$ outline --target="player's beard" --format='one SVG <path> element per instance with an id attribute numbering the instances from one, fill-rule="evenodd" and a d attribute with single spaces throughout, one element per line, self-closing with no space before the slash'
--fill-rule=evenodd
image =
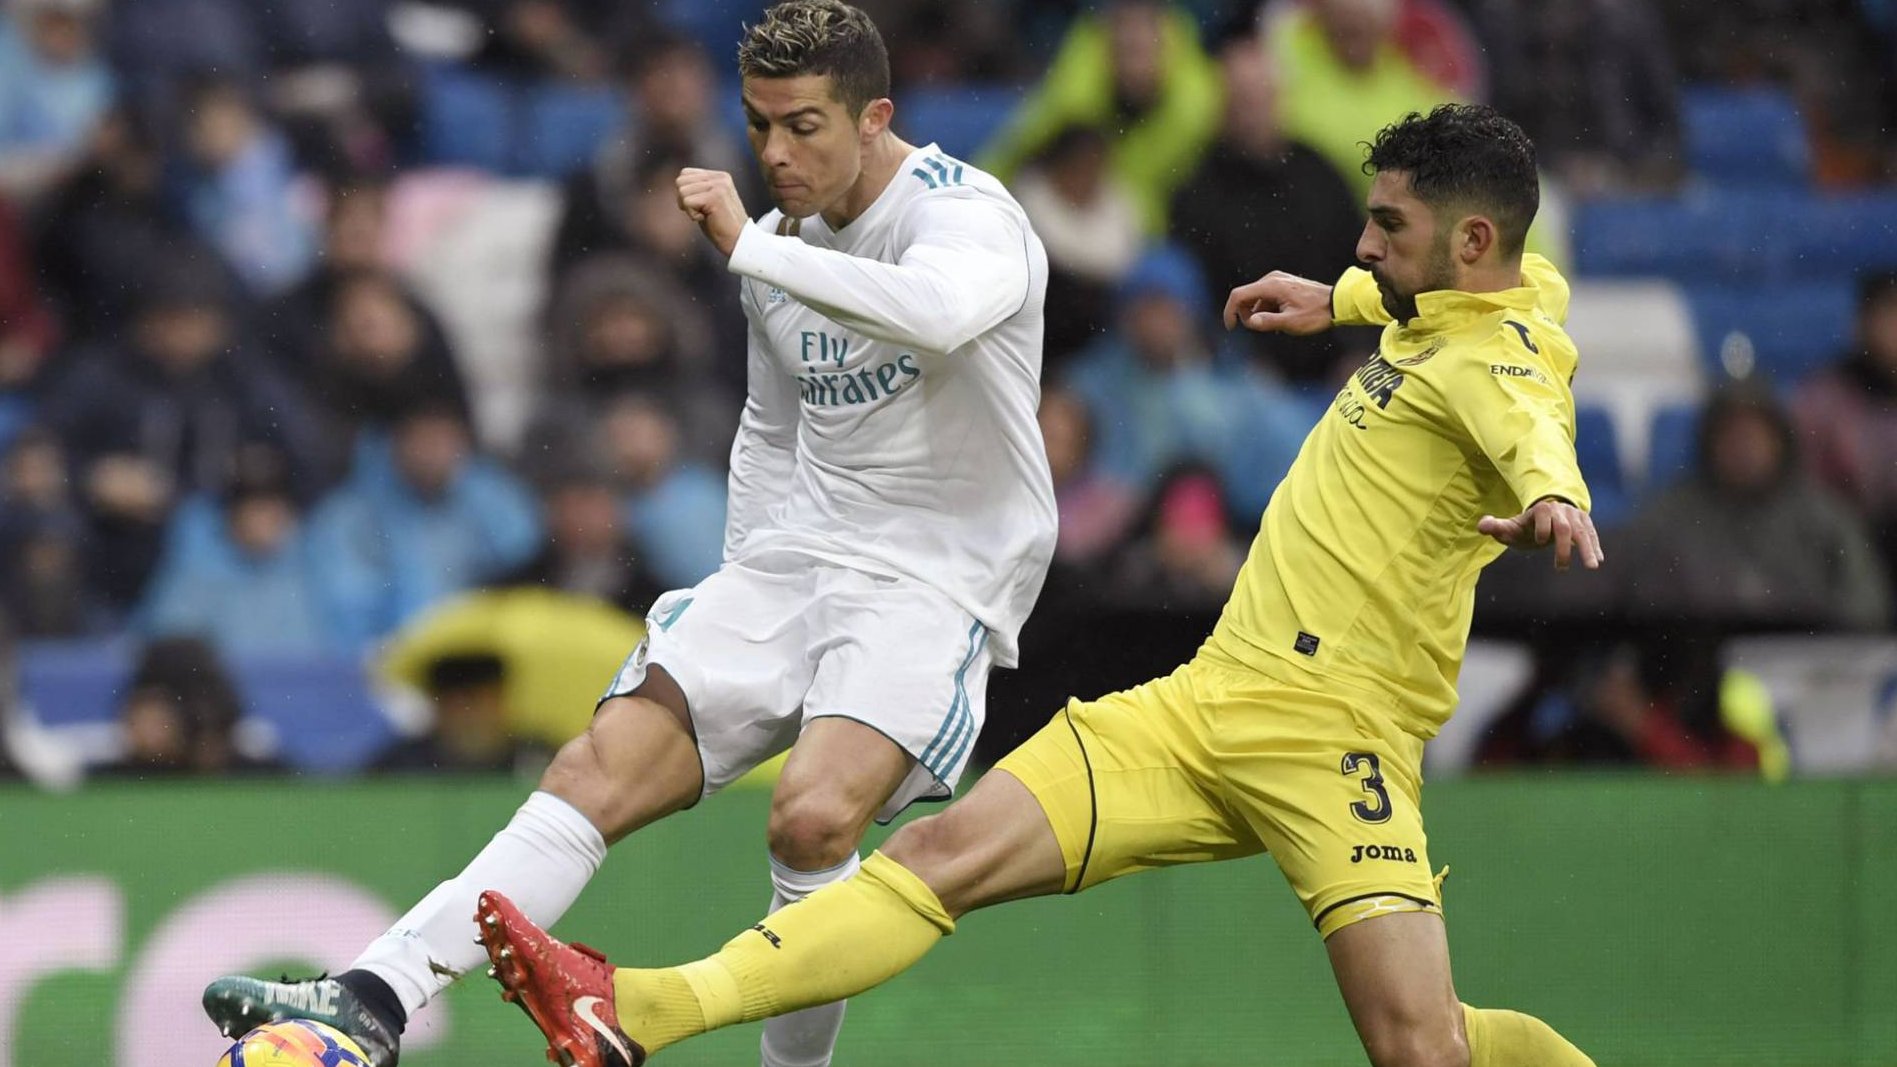
<path id="1" fill-rule="evenodd" d="M 1378 286 L 1383 306 L 1399 324 L 1406 324 L 1420 315 L 1416 300 L 1418 295 L 1425 292 L 1454 289 L 1455 285 L 1454 268 L 1447 235 L 1442 235 L 1432 244 L 1423 278 L 1415 289 L 1407 293 L 1402 292 L 1390 279 L 1374 268 L 1370 271 Z"/>

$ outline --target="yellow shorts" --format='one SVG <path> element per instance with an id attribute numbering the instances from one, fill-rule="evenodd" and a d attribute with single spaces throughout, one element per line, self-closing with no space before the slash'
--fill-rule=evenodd
<path id="1" fill-rule="evenodd" d="M 1202 656 L 1161 679 L 1090 702 L 1073 701 L 1042 730 L 996 765 L 1032 790 L 1052 822 L 1066 859 L 1068 894 L 1139 870 L 1271 853 L 1323 937 L 1362 919 L 1395 911 L 1441 911 L 1440 884 L 1432 877 L 1419 805 L 1422 740 L 1399 730 L 1358 700 L 1272 679 L 1262 673 Z"/>

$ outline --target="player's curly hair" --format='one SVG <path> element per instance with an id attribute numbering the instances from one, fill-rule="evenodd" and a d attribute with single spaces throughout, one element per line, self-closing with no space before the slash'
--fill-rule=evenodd
<path id="1" fill-rule="evenodd" d="M 1540 202 L 1534 144 L 1519 126 L 1488 105 L 1443 104 L 1424 115 L 1414 112 L 1381 130 L 1372 143 L 1366 143 L 1365 174 L 1394 171 L 1407 173 L 1414 194 L 1433 208 L 1450 205 L 1471 207 L 1490 217 L 1498 227 L 1501 250 L 1510 256 L 1520 253 Z"/>
<path id="2" fill-rule="evenodd" d="M 742 77 L 786 78 L 807 75 L 831 75 L 836 96 L 853 115 L 858 115 L 869 102 L 890 95 L 890 71 L 886 46 L 877 28 L 863 11 L 839 0 L 786 0 L 768 9 L 760 23 L 747 27 L 737 55 Z"/>

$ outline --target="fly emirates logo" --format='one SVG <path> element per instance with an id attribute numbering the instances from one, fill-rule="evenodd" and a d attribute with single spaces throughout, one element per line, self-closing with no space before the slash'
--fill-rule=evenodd
<path id="1" fill-rule="evenodd" d="M 797 376 L 803 403 L 815 406 L 859 405 L 876 401 L 900 392 L 922 376 L 915 353 L 903 352 L 895 358 L 848 370 L 844 369 L 858 339 L 845 335 L 834 335 L 818 331 L 802 331 L 800 339 L 801 370 Z"/>

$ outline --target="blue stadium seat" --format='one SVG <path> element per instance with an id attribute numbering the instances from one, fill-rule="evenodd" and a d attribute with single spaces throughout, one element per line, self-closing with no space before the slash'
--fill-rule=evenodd
<path id="1" fill-rule="evenodd" d="M 1592 515 L 1598 525 L 1614 525 L 1631 516 L 1632 509 L 1612 417 L 1606 409 L 1594 406 L 1583 406 L 1577 409 L 1576 436 L 1577 459 L 1592 497 Z"/>
<path id="2" fill-rule="evenodd" d="M 1777 265 L 1784 257 L 1782 245 L 1784 196 L 1750 191 L 1702 190 L 1676 198 L 1598 199 L 1580 203 L 1575 210 L 1574 251 L 1577 269 L 1582 275 L 1668 278 L 1684 283 L 1759 281 L 1779 275 Z"/>
<path id="3" fill-rule="evenodd" d="M 18 654 L 18 682 L 21 695 L 39 722 L 49 727 L 110 720 L 114 717 L 117 698 L 131 667 L 131 646 L 126 640 L 100 640 L 43 641 L 23 642 Z"/>
<path id="4" fill-rule="evenodd" d="M 733 55 L 745 22 L 757 22 L 767 4 L 765 0 L 662 0 L 658 5 L 664 23 L 696 38 L 712 55 L 722 60 Z"/>
<path id="5" fill-rule="evenodd" d="M 395 732 L 373 693 L 360 658 L 340 656 L 250 656 L 230 658 L 229 664 L 249 714 L 273 724 L 281 740 L 281 757 L 295 767 L 326 773 L 341 773 L 360 769 L 395 739 Z"/>
<path id="6" fill-rule="evenodd" d="M 1779 386 L 1795 383 L 1841 354 L 1852 334 L 1855 311 L 1854 284 L 1842 279 L 1755 287 L 1701 287 L 1688 289 L 1688 297 L 1703 358 L 1716 374 L 1727 369 L 1720 366 L 1720 349 L 1729 333 L 1745 334 L 1756 350 L 1757 369 Z"/>
<path id="7" fill-rule="evenodd" d="M 1852 278 L 1866 271 L 1897 269 L 1897 194 L 1885 192 L 1839 197 L 1814 197 L 1790 200 L 1782 206 L 1781 224 L 1785 233 L 1785 259 L 1781 265 L 1784 276 L 1793 279 Z"/>
<path id="8" fill-rule="evenodd" d="M 733 136 L 743 140 L 747 135 L 747 120 L 743 109 L 741 81 L 734 77 L 727 80 L 721 80 L 715 92 L 716 114 Z"/>
<path id="9" fill-rule="evenodd" d="M 560 178 L 589 164 L 599 146 L 619 128 L 627 114 L 620 95 L 611 89 L 576 87 L 547 82 L 527 91 L 523 144 L 513 172 L 521 176 Z"/>
<path id="10" fill-rule="evenodd" d="M 294 767 L 325 773 L 342 773 L 360 768 L 394 739 L 394 733 L 370 689 L 359 658 L 339 656 L 250 656 L 226 658 L 248 716 L 270 723 L 280 738 L 280 756 Z M 133 642 L 114 640 L 33 642 L 21 645 L 19 660 L 20 694 L 41 725 L 54 728 L 112 721 L 137 655 Z"/>
<path id="11" fill-rule="evenodd" d="M 1647 479 L 1644 487 L 1648 493 L 1667 488 L 1685 478 L 1693 469 L 1696 462 L 1699 407 L 1684 405 L 1670 405 L 1657 410 L 1650 428 Z"/>
<path id="12" fill-rule="evenodd" d="M 508 86 L 504 82 L 458 66 L 432 65 L 423 69 L 422 86 L 421 151 L 428 163 L 476 167 L 496 173 L 508 173 L 513 162 L 515 133 L 517 127 L 516 106 Z"/>
<path id="13" fill-rule="evenodd" d="M 1812 157 L 1805 123 L 1790 95 L 1777 89 L 1735 89 L 1696 87 L 1682 93 L 1682 122 L 1690 168 L 1694 173 L 1720 186 L 1778 189 L 1809 187 Z"/>
<path id="14" fill-rule="evenodd" d="M 927 87 L 906 91 L 899 100 L 893 125 L 904 138 L 919 145 L 935 142 L 949 155 L 969 162 L 1010 117 L 1025 96 L 1024 88 L 1002 84 L 974 84 L 957 86 Z M 718 88 L 719 114 L 738 137 L 745 133 L 740 84 L 732 79 Z"/>
<path id="15" fill-rule="evenodd" d="M 34 422 L 36 406 L 30 397 L 18 392 L 0 394 L 0 455 L 10 448 L 16 437 Z"/>
<path id="16" fill-rule="evenodd" d="M 1013 114 L 1024 96 L 1023 88 L 1006 85 L 968 85 L 910 90 L 899 102 L 895 125 L 906 139 L 916 144 L 937 143 L 948 155 L 970 161 Z"/>

